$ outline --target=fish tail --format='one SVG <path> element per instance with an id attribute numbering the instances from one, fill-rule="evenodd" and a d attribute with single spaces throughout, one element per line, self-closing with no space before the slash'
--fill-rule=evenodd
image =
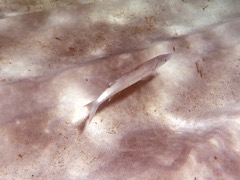
<path id="1" fill-rule="evenodd" d="M 95 115 L 98 108 L 98 106 L 94 101 L 91 105 L 91 107 L 87 121 L 88 121 L 89 124 Z"/>
<path id="2" fill-rule="evenodd" d="M 91 102 L 83 107 L 88 107 L 86 108 L 90 109 L 90 111 L 87 117 L 82 123 L 82 125 L 80 125 L 82 130 L 84 130 L 86 126 L 87 125 L 89 124 L 95 115 L 99 105 L 94 101 Z"/>
<path id="3" fill-rule="evenodd" d="M 84 107 L 88 108 L 89 112 L 87 116 L 82 123 L 78 126 L 78 130 L 82 133 L 85 131 L 86 127 L 92 120 L 97 110 L 98 106 L 97 107 L 95 101 L 93 101 L 89 103 L 84 106 Z"/>

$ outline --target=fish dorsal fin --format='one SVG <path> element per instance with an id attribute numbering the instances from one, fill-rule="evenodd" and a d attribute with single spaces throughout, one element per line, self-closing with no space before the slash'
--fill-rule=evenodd
<path id="1" fill-rule="evenodd" d="M 110 88 L 116 81 L 117 80 L 115 80 L 113 81 L 108 84 Z"/>

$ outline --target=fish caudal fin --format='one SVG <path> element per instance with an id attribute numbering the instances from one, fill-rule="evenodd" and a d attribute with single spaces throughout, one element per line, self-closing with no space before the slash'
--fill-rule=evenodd
<path id="1" fill-rule="evenodd" d="M 91 107 L 88 118 L 87 119 L 87 123 L 90 123 L 93 118 L 95 115 L 99 105 L 94 102 L 96 101 L 92 102 Z"/>
<path id="2" fill-rule="evenodd" d="M 99 105 L 97 105 L 95 101 L 94 101 L 84 106 L 87 107 L 89 110 L 90 108 L 90 111 L 88 115 L 83 122 L 79 125 L 79 130 L 80 128 L 82 132 L 91 121 L 95 115 Z"/>

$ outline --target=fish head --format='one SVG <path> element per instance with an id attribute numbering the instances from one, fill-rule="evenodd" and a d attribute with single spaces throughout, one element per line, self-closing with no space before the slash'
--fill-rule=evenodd
<path id="1" fill-rule="evenodd" d="M 156 69 L 164 64 L 171 58 L 172 54 L 170 53 L 168 54 L 163 54 L 158 56 L 154 58 L 156 61 L 156 65 L 154 69 Z"/>

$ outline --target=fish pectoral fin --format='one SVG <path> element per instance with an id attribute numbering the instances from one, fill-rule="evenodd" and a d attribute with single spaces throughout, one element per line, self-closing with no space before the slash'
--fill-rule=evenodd
<path id="1" fill-rule="evenodd" d="M 149 80 L 149 77 L 151 76 L 147 76 L 145 77 L 144 77 L 139 81 L 142 82 Z"/>

